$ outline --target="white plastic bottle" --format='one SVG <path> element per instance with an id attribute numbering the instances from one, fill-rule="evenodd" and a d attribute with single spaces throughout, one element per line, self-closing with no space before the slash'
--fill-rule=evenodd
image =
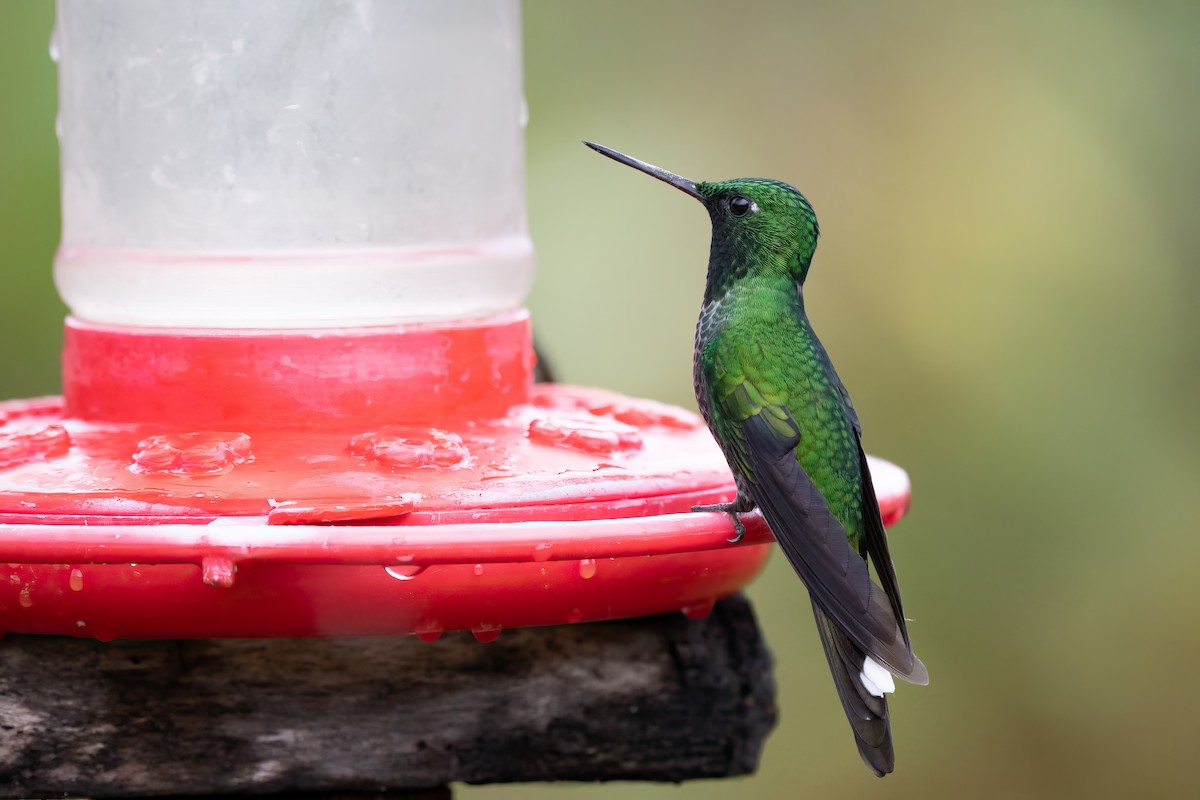
<path id="1" fill-rule="evenodd" d="M 191 0 L 185 3 L 132 0 L 60 0 L 51 51 L 59 59 L 63 232 L 54 272 L 60 293 L 76 318 L 120 325 L 213 328 L 301 328 L 470 319 L 520 307 L 533 281 L 534 256 L 526 225 L 519 0 Z"/>

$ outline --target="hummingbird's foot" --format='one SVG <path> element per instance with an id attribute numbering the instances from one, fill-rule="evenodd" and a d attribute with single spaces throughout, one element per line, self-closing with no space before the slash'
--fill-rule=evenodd
<path id="1" fill-rule="evenodd" d="M 691 507 L 693 512 L 723 512 L 729 514 L 733 522 L 735 530 L 735 535 L 726 541 L 732 544 L 736 544 L 742 540 L 745 534 L 745 527 L 739 515 L 754 510 L 756 504 L 751 500 L 739 494 L 733 502 L 696 506 Z"/>
<path id="2" fill-rule="evenodd" d="M 731 517 L 732 517 L 735 529 L 735 534 L 733 537 L 726 540 L 728 543 L 735 544 L 740 542 L 743 538 L 745 534 L 745 527 L 739 515 L 735 512 L 731 512 Z"/>

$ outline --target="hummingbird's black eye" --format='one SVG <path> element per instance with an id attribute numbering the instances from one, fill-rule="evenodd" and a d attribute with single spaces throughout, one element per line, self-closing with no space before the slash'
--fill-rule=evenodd
<path id="1" fill-rule="evenodd" d="M 730 199 L 729 204 L 729 210 L 734 216 L 741 217 L 748 213 L 752 205 L 750 200 L 743 196 L 737 195 Z"/>

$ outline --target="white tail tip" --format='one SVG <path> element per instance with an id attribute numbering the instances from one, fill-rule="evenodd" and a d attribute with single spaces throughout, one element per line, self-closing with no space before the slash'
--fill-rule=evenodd
<path id="1" fill-rule="evenodd" d="M 861 683 L 872 696 L 883 697 L 885 693 L 895 693 L 895 684 L 892 674 L 884 667 L 867 655 L 859 676 Z"/>

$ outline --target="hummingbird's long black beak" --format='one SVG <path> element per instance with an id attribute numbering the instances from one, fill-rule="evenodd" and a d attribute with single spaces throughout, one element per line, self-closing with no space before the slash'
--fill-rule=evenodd
<path id="1" fill-rule="evenodd" d="M 614 160 L 650 175 L 682 191 L 703 203 L 706 198 L 698 192 L 695 182 L 658 167 L 628 156 L 605 146 L 586 141 L 583 143 L 590 148 Z"/>

